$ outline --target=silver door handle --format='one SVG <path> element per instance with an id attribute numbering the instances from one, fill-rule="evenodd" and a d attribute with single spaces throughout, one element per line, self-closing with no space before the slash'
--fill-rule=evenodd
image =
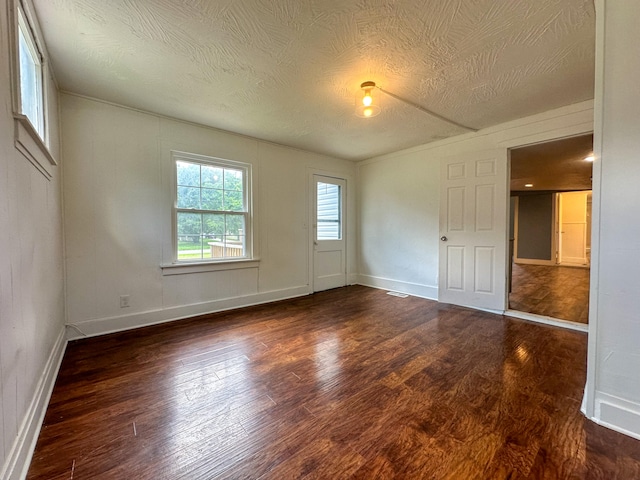
<path id="1" fill-rule="evenodd" d="M 443 237 L 440 237 L 440 240 L 444 242 L 445 242 L 449 239 L 445 236 L 441 236 Z"/>

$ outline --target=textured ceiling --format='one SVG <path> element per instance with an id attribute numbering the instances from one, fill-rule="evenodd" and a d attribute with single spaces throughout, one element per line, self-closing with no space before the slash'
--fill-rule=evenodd
<path id="1" fill-rule="evenodd" d="M 93 0 L 33 0 L 61 89 L 68 91 L 304 149 L 357 160 L 466 132 L 381 93 L 382 114 L 374 118 L 364 119 L 354 116 L 354 103 L 361 81 L 372 80 L 383 88 L 466 126 L 481 128 L 593 98 L 595 13 L 592 0 Z"/>
<path id="2" fill-rule="evenodd" d="M 583 160 L 588 156 L 593 154 L 593 135 L 583 135 L 529 146 L 511 150 L 511 191 L 567 191 L 588 190 L 592 189 L 592 173 L 593 163 Z M 525 188 L 524 184 L 533 184 L 533 188 Z"/>

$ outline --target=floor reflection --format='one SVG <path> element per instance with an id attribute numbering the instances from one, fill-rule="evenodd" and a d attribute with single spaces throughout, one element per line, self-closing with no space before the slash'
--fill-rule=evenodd
<path id="1" fill-rule="evenodd" d="M 589 268 L 516 264 L 514 263 L 512 272 L 512 290 L 509 296 L 509 308 L 513 310 L 547 316 L 554 318 L 586 324 L 588 323 L 589 289 Z"/>

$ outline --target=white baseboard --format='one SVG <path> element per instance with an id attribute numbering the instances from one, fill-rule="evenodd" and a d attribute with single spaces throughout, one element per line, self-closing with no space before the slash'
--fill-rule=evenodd
<path id="1" fill-rule="evenodd" d="M 581 262 L 576 263 L 572 262 L 566 262 L 564 261 L 561 263 L 557 265 L 561 267 L 582 268 L 590 268 L 590 264 L 589 263 Z"/>
<path id="2" fill-rule="evenodd" d="M 563 257 L 559 265 L 562 266 L 567 266 L 587 268 L 589 267 L 589 262 L 587 258 L 573 257 Z"/>
<path id="3" fill-rule="evenodd" d="M 536 265 L 551 266 L 555 266 L 556 262 L 553 260 L 528 259 L 524 258 L 516 258 L 518 257 L 514 258 L 514 263 L 516 264 L 527 265 Z"/>
<path id="4" fill-rule="evenodd" d="M 438 296 L 438 287 L 413 283 L 373 276 L 365 275 L 359 275 L 357 283 L 361 285 L 375 288 L 382 289 L 404 293 L 414 296 L 432 300 L 437 300 Z"/>
<path id="5" fill-rule="evenodd" d="M 576 322 L 565 320 L 561 320 L 546 316 L 513 310 L 506 310 L 503 315 L 510 317 L 543 324 L 549 325 L 566 329 L 588 333 L 589 329 L 588 325 Z"/>
<path id="6" fill-rule="evenodd" d="M 618 432 L 640 440 L 640 404 L 632 402 L 601 392 L 596 392 L 595 403 L 595 413 L 594 417 L 587 417 L 598 424 L 606 427 Z M 584 404 L 582 412 L 585 413 Z"/>
<path id="7" fill-rule="evenodd" d="M 19 429 L 17 437 L 8 454 L 5 463 L 0 471 L 0 480 L 21 480 L 26 478 L 33 454 L 48 405 L 65 351 L 67 342 L 64 329 L 59 335 L 50 354 L 42 374 L 38 382 L 34 395 Z"/>
<path id="8" fill-rule="evenodd" d="M 195 316 L 277 301 L 306 295 L 310 293 L 308 285 L 285 289 L 194 304 L 159 309 L 119 316 L 94 319 L 67 325 L 67 338 L 71 340 L 102 335 L 157 324 L 178 320 Z"/>

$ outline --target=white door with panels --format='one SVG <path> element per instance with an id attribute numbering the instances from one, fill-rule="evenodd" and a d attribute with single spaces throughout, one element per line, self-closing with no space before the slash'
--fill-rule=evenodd
<path id="1" fill-rule="evenodd" d="M 439 280 L 439 301 L 493 311 L 504 311 L 506 304 L 506 272 L 507 204 L 508 200 L 507 181 L 507 149 L 470 153 L 465 155 L 444 158 L 441 165 L 440 223 Z"/>
<path id="2" fill-rule="evenodd" d="M 346 286 L 346 248 L 344 219 L 346 191 L 346 180 L 318 175 L 313 175 L 312 190 L 313 206 L 313 292 Z"/>
<path id="3" fill-rule="evenodd" d="M 558 263 L 561 265 L 580 266 L 589 266 L 588 249 L 588 227 L 587 202 L 591 191 L 577 191 L 571 192 L 558 193 L 559 233 Z"/>

